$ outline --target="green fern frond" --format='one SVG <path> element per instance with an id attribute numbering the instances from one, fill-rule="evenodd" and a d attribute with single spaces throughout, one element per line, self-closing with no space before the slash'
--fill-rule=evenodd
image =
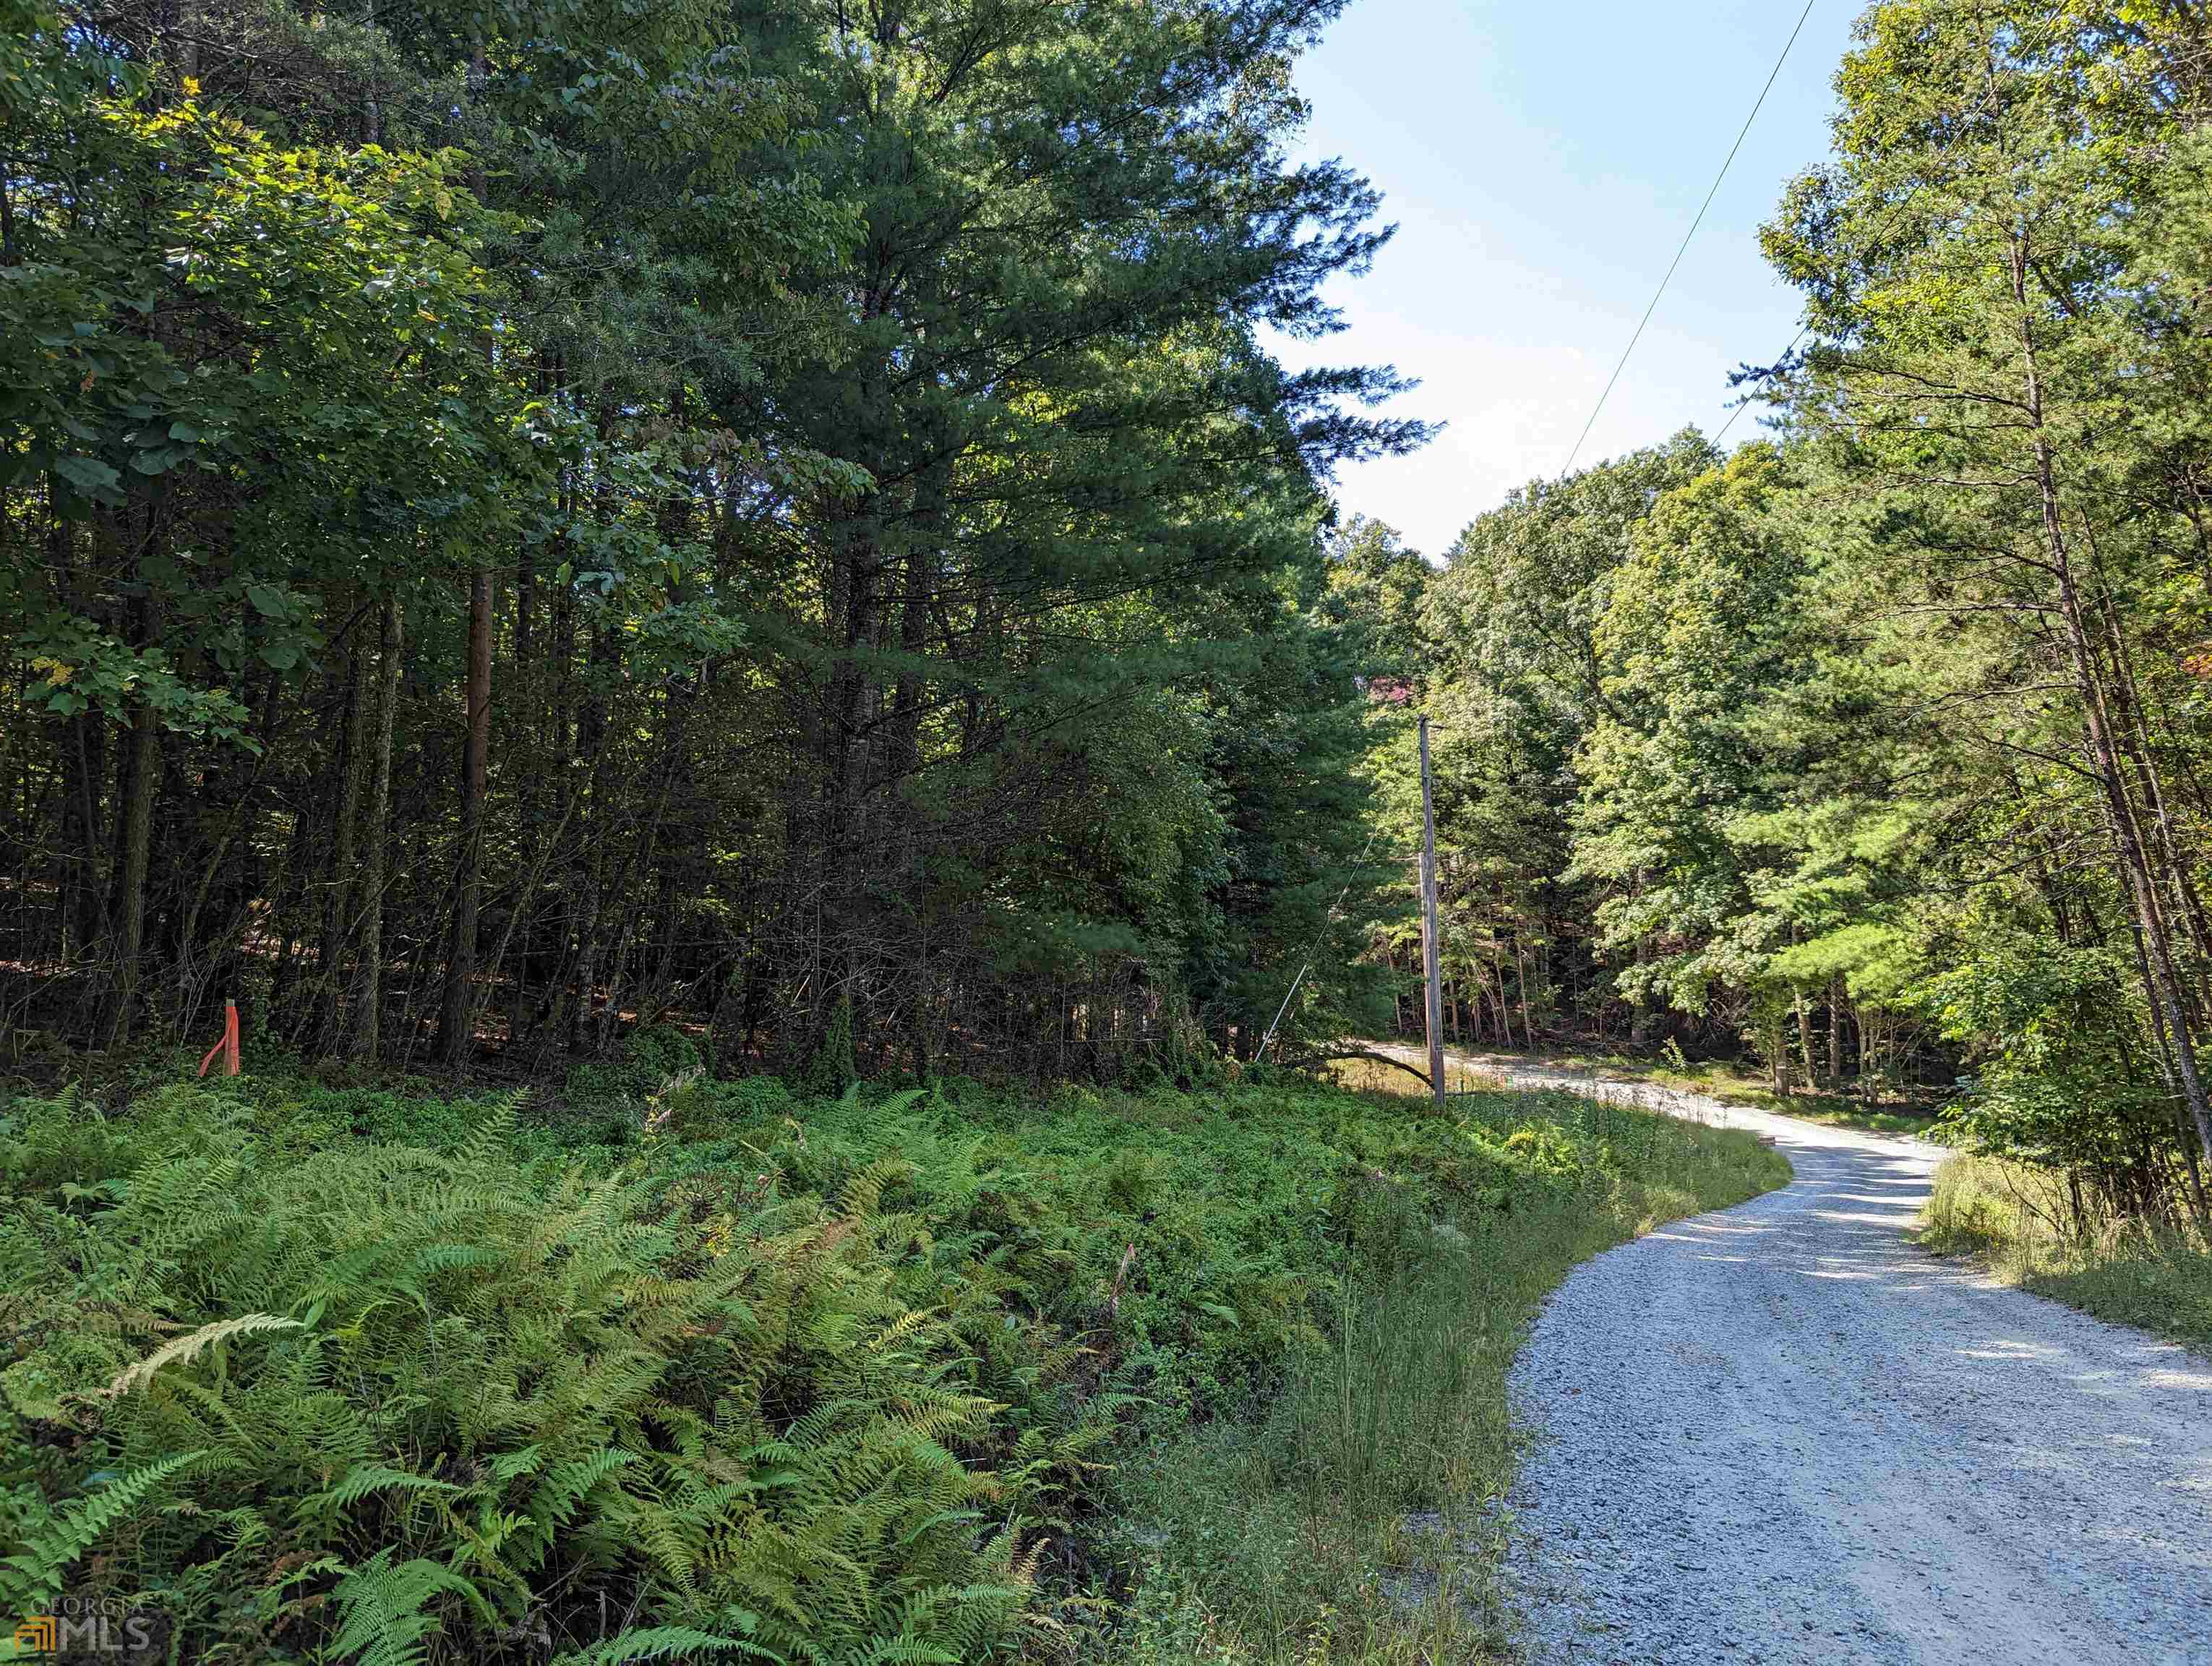
<path id="1" fill-rule="evenodd" d="M 499 1455 L 490 1462 L 490 1473 L 494 1480 L 503 1482 L 535 1472 L 541 1460 L 541 1447 L 534 1444 L 515 1451 Z"/>
<path id="2" fill-rule="evenodd" d="M 201 1450 L 171 1456 L 120 1477 L 96 1493 L 76 1499 L 47 1518 L 43 1530 L 25 1535 L 25 1549 L 0 1561 L 0 1592 L 16 1612 L 28 1611 L 61 1592 L 64 1575 L 106 1531 L 133 1511 L 163 1484 L 206 1455 Z"/>
<path id="3" fill-rule="evenodd" d="M 514 1129 L 529 1092 L 526 1088 L 503 1096 L 490 1112 L 455 1152 L 455 1161 L 464 1168 L 477 1168 L 504 1159 Z"/>
<path id="4" fill-rule="evenodd" d="M 963 1658 L 920 1638 L 904 1637 L 878 1640 L 857 1659 L 856 1666 L 963 1666 Z"/>
<path id="5" fill-rule="evenodd" d="M 391 1491 L 454 1494 L 463 1489 L 453 1483 L 374 1463 L 355 1465 L 337 1485 L 318 1497 L 341 1509 L 376 1493 Z"/>
<path id="6" fill-rule="evenodd" d="M 629 1631 L 584 1651 L 561 1655 L 551 1666 L 624 1666 L 633 1662 L 690 1659 L 704 1655 L 735 1653 L 753 1659 L 782 1662 L 787 1657 L 756 1644 L 680 1626 L 660 1626 Z"/>
<path id="7" fill-rule="evenodd" d="M 908 1177 L 912 1171 L 910 1164 L 897 1157 L 882 1157 L 853 1176 L 847 1185 L 842 1201 L 843 1216 L 850 1221 L 864 1221 L 878 1212 L 883 1191 L 894 1183 Z"/>
<path id="8" fill-rule="evenodd" d="M 529 1511 L 549 1534 L 568 1525 L 578 1504 L 617 1470 L 635 1460 L 632 1454 L 620 1448 L 603 1447 L 581 1458 L 555 1466 L 532 1493 Z"/>
<path id="9" fill-rule="evenodd" d="M 421 1558 L 395 1566 L 388 1546 L 341 1578 L 333 1593 L 342 1619 L 331 1648 L 332 1654 L 357 1666 L 421 1666 L 428 1654 L 428 1639 L 443 1629 L 440 1617 L 424 1611 L 437 1596 L 447 1595 L 461 1596 L 488 1620 L 492 1616 L 488 1604 L 473 1583 L 436 1563 Z"/>
<path id="10" fill-rule="evenodd" d="M 469 1243 L 441 1243 L 430 1245 L 417 1253 L 410 1262 L 409 1273 L 416 1280 L 425 1280 L 444 1272 L 481 1269 L 499 1266 L 508 1258 L 502 1247 Z"/>

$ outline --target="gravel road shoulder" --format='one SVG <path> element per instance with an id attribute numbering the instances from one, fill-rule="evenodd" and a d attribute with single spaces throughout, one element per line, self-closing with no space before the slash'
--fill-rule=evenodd
<path id="1" fill-rule="evenodd" d="M 1516 1414 L 1534 1436 L 1515 1493 L 1506 1588 L 1535 1666 L 1705 1666 L 1715 1661 L 1908 1663 L 1960 1666 L 2117 1663 L 2212 1666 L 2212 1366 L 2177 1347 L 1997 1284 L 1968 1264 L 1933 1258 L 1906 1238 L 1941 1152 L 1926 1144 L 1826 1128 L 1641 1085 L 1621 1097 L 1769 1135 L 1796 1166 L 1793 1183 L 1743 1206 L 1673 1224 L 1577 1268 L 1540 1315 L 1511 1378 Z M 1512 1061 L 1485 1061 L 1525 1086 L 1589 1085 Z"/>

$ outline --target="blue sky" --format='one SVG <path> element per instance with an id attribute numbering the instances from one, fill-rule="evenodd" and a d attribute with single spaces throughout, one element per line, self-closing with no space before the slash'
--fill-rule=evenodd
<path id="1" fill-rule="evenodd" d="M 1355 0 L 1297 76 L 1313 112 L 1304 151 L 1342 157 L 1376 184 L 1400 231 L 1368 276 L 1331 287 L 1349 329 L 1317 344 L 1279 344 L 1289 362 L 1389 362 L 1424 384 L 1391 409 L 1450 425 L 1421 453 L 1346 468 L 1338 485 L 1342 508 L 1388 520 L 1425 554 L 1440 557 L 1466 522 L 1531 477 L 1557 474 L 1796 18 L 1803 0 Z M 1789 178 L 1827 154 L 1833 77 L 1862 0 L 1818 0 L 1788 63 L 1580 458 L 1579 465 L 1659 440 L 1693 422 L 1711 435 L 1726 419 L 1730 369 L 1774 356 L 1797 330 L 1798 301 L 1765 266 L 1756 237 Z M 1748 410 L 1729 436 L 1732 443 L 1759 431 Z"/>

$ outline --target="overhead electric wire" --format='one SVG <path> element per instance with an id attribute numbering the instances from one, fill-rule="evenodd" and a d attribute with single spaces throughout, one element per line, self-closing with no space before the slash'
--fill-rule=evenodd
<path id="1" fill-rule="evenodd" d="M 1290 1002 L 1311 965 L 1313 956 L 1328 929 L 1335 922 L 1357 876 L 1356 872 L 1353 879 L 1348 879 L 1325 917 L 1322 925 L 1308 947 L 1301 965 L 1255 1055 L 1262 1055 L 1273 1043 Z M 1364 866 L 1380 831 L 1379 828 L 1371 830 L 1354 867 Z"/>
<path id="2" fill-rule="evenodd" d="M 1717 433 L 1712 442 L 1717 449 L 1745 409 L 1759 400 L 1759 393 L 1748 393 L 1732 408 L 1727 421 Z M 1801 327 L 1792 341 L 1773 362 L 1773 366 L 1778 368 L 1785 363 L 1808 331 L 1810 325 Z M 1761 384 L 1771 380 L 1774 371 L 1771 368 L 1767 374 L 1755 379 Z"/>
<path id="3" fill-rule="evenodd" d="M 1876 241 L 1883 240 L 1929 184 L 1925 176 L 1915 180 L 1909 191 L 1889 209 L 1876 234 Z M 1791 356 L 1813 329 L 1809 321 L 1801 325 L 1792 340 L 1764 373 L 1744 377 L 1763 387 L 1785 368 Z M 1714 436 L 1713 444 L 1717 448 L 1747 405 L 1762 401 L 1763 394 L 1756 392 L 1747 393 L 1732 408 L 1728 419 Z"/>
<path id="4" fill-rule="evenodd" d="M 1808 1 L 1705 198 L 1621 356 L 1562 470 L 1563 475 L 1571 469 L 1627 363 L 1726 177 L 1817 1 Z"/>

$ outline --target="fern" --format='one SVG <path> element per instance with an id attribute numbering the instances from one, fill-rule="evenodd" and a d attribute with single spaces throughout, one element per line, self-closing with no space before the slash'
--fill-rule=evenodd
<path id="1" fill-rule="evenodd" d="M 568 1525 L 579 1504 L 618 1469 L 635 1460 L 631 1452 L 611 1447 L 599 1450 L 584 1457 L 556 1467 L 532 1493 L 528 1510 L 548 1535 Z"/>
<path id="2" fill-rule="evenodd" d="M 787 1657 L 756 1644 L 680 1626 L 659 1626 L 627 1631 L 586 1651 L 561 1655 L 551 1666 L 623 1666 L 632 1662 L 690 1659 L 706 1655 L 737 1653 L 749 1658 L 782 1662 Z"/>
<path id="3" fill-rule="evenodd" d="M 1279 1379 L 1285 1352 L 1328 1321 L 1312 1292 L 1334 1290 L 1339 1174 L 1382 1169 L 1455 1195 L 1500 1183 L 1495 1130 L 1285 1117 L 1206 1119 L 1179 1101 L 1143 1124 L 1077 1103 L 1016 1120 L 904 1094 L 873 1103 L 815 1103 L 758 1149 L 664 1139 L 629 1169 L 599 1152 L 562 1168 L 515 1161 L 514 1101 L 471 1115 L 459 1151 L 328 1139 L 310 1152 L 271 1140 L 122 1118 L 86 1134 L 41 1123 L 37 1192 L 0 1215 L 0 1315 L 18 1341 L 8 1405 L 60 1436 L 26 1442 L 27 1470 L 0 1494 L 15 1558 L 0 1564 L 0 1596 L 76 1586 L 161 1601 L 185 1658 L 214 1657 L 246 1627 L 301 1657 L 374 1663 L 521 1660 L 767 1660 L 834 1666 L 1014 1659 L 1037 1627 L 1042 1543 L 1090 1531 L 1139 1403 L 1201 1414 L 1244 1403 Z M 53 1468 L 75 1450 L 125 1479 L 59 1509 Z M 1119 1257 L 1141 1253 L 1146 1277 L 1121 1286 L 1125 1324 L 1103 1339 L 1092 1330 Z M 589 1612 L 601 1601 L 632 1628 L 592 1645 Z M 198 1454 L 186 1499 L 160 1491 L 180 1453 Z M 454 1114 L 404 1113 L 443 1135 Z M 288 1325 L 277 1347 L 228 1345 Z"/>
<path id="4" fill-rule="evenodd" d="M 912 1636 L 878 1640 L 858 1657 L 859 1666 L 963 1666 L 963 1657 Z"/>
<path id="5" fill-rule="evenodd" d="M 848 1184 L 843 1199 L 843 1213 L 848 1221 L 862 1222 L 878 1213 L 883 1192 L 889 1186 L 910 1174 L 910 1166 L 900 1158 L 888 1155 L 872 1163 L 854 1176 Z"/>
<path id="6" fill-rule="evenodd" d="M 325 1504 L 341 1510 L 379 1493 L 395 1492 L 455 1493 L 463 1490 L 453 1483 L 373 1463 L 355 1465 L 337 1486 L 305 1501 L 308 1505 Z"/>
<path id="7" fill-rule="evenodd" d="M 426 1639 L 442 1630 L 440 1618 L 424 1611 L 440 1596 L 459 1596 L 489 1618 L 489 1606 L 471 1582 L 433 1561 L 418 1558 L 394 1566 L 389 1546 L 344 1575 L 332 1592 L 342 1618 L 331 1651 L 359 1666 L 421 1666 L 427 1657 Z"/>
<path id="8" fill-rule="evenodd" d="M 465 1169 L 480 1169 L 505 1159 L 506 1152 L 521 1109 L 529 1096 L 526 1088 L 502 1096 L 490 1112 L 455 1152 L 455 1162 Z"/>
<path id="9" fill-rule="evenodd" d="M 535 1444 L 515 1451 L 501 1454 L 492 1460 L 490 1472 L 495 1481 L 508 1481 L 535 1472 L 541 1462 L 541 1447 Z"/>
<path id="10" fill-rule="evenodd" d="M 122 1396 L 141 1383 L 150 1383 L 157 1372 L 168 1365 L 187 1362 L 209 1347 L 239 1336 L 276 1330 L 304 1328 L 302 1321 L 257 1312 L 209 1323 L 186 1335 L 173 1340 L 117 1376 L 106 1389 L 111 1396 Z"/>
<path id="11" fill-rule="evenodd" d="M 124 1518 L 165 1483 L 206 1456 L 196 1451 L 171 1456 L 135 1470 L 46 1517 L 42 1530 L 25 1535 L 25 1549 L 0 1561 L 7 1577 L 0 1579 L 0 1591 L 15 1612 L 33 1610 L 62 1592 L 64 1574 L 112 1526 Z"/>
<path id="12" fill-rule="evenodd" d="M 927 1085 L 903 1090 L 891 1095 L 874 1106 L 874 1116 L 886 1121 L 897 1116 L 916 1103 L 933 1097 L 934 1090 Z"/>

